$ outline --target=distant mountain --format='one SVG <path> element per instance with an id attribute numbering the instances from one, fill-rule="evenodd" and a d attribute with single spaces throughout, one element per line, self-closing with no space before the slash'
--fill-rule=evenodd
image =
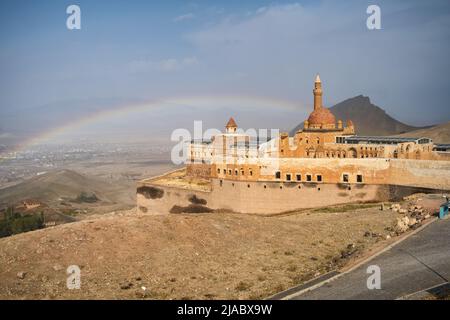
<path id="1" fill-rule="evenodd" d="M 433 139 L 434 144 L 435 143 L 450 144 L 450 120 L 449 122 L 442 124 L 423 129 L 416 130 L 406 133 L 397 136 L 406 137 L 425 137 Z"/>
<path id="2" fill-rule="evenodd" d="M 416 127 L 405 124 L 391 117 L 381 108 L 371 103 L 370 98 L 360 95 L 341 102 L 330 108 L 330 110 L 335 116 L 337 120 L 343 120 L 344 124 L 345 124 L 347 120 L 352 120 L 356 128 L 356 133 L 359 135 L 373 135 L 377 136 L 394 135 L 424 128 L 422 127 Z M 303 123 L 301 123 L 291 131 L 291 135 L 295 134 L 296 131 L 303 128 Z"/>
<path id="3" fill-rule="evenodd" d="M 39 175 L 13 186 L 0 189 L 0 206 L 10 205 L 28 199 L 35 199 L 52 206 L 61 204 L 61 202 L 79 202 L 80 196 L 85 195 L 94 195 L 99 200 L 99 204 L 108 204 L 121 203 L 134 204 L 134 198 L 123 192 L 124 186 L 117 183 L 111 183 L 96 177 L 92 177 L 83 175 L 71 170 L 58 170 Z"/>

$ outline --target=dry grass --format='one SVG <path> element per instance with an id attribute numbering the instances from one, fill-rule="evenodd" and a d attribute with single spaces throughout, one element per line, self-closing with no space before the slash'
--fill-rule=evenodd
<path id="1" fill-rule="evenodd" d="M 181 169 L 162 176 L 148 180 L 150 183 L 168 186 L 172 186 L 186 189 L 190 189 L 202 191 L 211 191 L 211 181 L 207 179 L 199 178 L 188 177 L 186 174 L 186 168 Z"/>
<path id="2" fill-rule="evenodd" d="M 328 213 L 310 213 L 303 210 L 301 214 L 277 217 L 266 217 L 226 213 L 154 216 L 142 215 L 106 216 L 95 220 L 83 221 L 6 238 L 0 240 L 0 298 L 49 299 L 101 299 L 110 298 L 131 299 L 140 298 L 163 299 L 238 299 L 263 298 L 338 267 L 382 239 L 363 236 L 367 231 L 384 235 L 397 218 L 394 212 L 368 208 L 352 212 Z M 74 264 L 81 267 L 81 290 L 67 290 L 66 285 L 66 267 Z M 26 272 L 25 278 L 20 280 L 17 276 L 17 272 Z M 144 293 L 142 286 L 148 288 Z"/>
<path id="3" fill-rule="evenodd" d="M 348 204 L 333 206 L 326 207 L 314 209 L 313 212 L 329 213 L 344 212 L 351 212 L 360 209 L 362 209 L 380 207 L 382 203 L 357 203 L 355 204 Z M 387 205 L 386 208 L 388 207 Z"/>

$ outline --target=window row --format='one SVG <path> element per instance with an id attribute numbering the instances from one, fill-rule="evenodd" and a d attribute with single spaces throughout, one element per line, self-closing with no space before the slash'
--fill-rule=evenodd
<path id="1" fill-rule="evenodd" d="M 343 174 L 342 177 L 342 182 L 347 183 L 351 182 L 350 181 L 350 179 L 349 174 Z M 356 177 L 356 182 L 359 183 L 363 183 L 363 175 L 361 174 L 357 174 Z"/>
<path id="2" fill-rule="evenodd" d="M 222 169 L 218 168 L 217 170 L 217 174 L 219 175 L 222 173 L 223 175 L 227 175 L 227 174 L 231 176 L 231 175 L 238 176 L 239 174 L 242 176 L 246 176 L 245 171 L 242 167 L 240 170 L 236 169 L 232 170 L 233 169 Z M 248 170 L 248 175 L 251 176 L 253 176 L 253 170 L 251 169 Z"/>
<path id="3" fill-rule="evenodd" d="M 285 180 L 288 181 L 296 181 L 298 182 L 303 181 L 302 178 L 302 174 L 296 173 L 297 174 L 286 173 L 285 176 Z M 313 175 L 311 174 L 306 174 L 304 178 L 305 178 L 305 181 L 310 182 L 314 181 L 313 180 Z M 316 174 L 315 177 L 315 181 L 318 182 L 323 182 L 323 179 L 321 174 Z M 281 179 L 281 172 L 279 171 L 278 170 L 275 174 L 275 178 L 278 180 Z"/>
<path id="4" fill-rule="evenodd" d="M 302 174 L 296 174 L 286 173 L 284 177 L 285 177 L 285 181 L 295 181 L 299 182 L 303 181 L 302 179 Z M 313 174 L 307 174 L 305 175 L 305 179 L 304 181 L 309 182 L 313 182 L 313 179 L 315 175 L 315 182 L 324 182 L 323 178 L 321 174 L 311 175 Z M 347 183 L 351 182 L 350 181 L 350 174 L 342 174 L 342 182 Z M 363 183 L 363 175 L 361 174 L 357 174 L 356 177 L 356 182 L 359 183 Z M 275 174 L 275 179 L 280 180 L 281 178 L 281 173 L 282 172 L 278 171 Z"/>

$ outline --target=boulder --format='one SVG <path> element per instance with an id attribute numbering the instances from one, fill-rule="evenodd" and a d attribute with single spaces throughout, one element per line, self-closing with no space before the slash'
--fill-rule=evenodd
<path id="1" fill-rule="evenodd" d="M 123 283 L 120 285 L 120 289 L 125 290 L 129 289 L 134 285 L 130 282 L 126 282 L 124 283 Z"/>
<path id="2" fill-rule="evenodd" d="M 57 264 L 58 265 L 54 265 L 53 267 L 54 271 L 59 271 L 63 269 L 62 266 Z"/>
<path id="3" fill-rule="evenodd" d="M 417 223 L 417 219 L 415 218 L 410 218 L 408 224 L 410 226 L 412 226 L 416 224 Z"/>
<path id="4" fill-rule="evenodd" d="M 397 218 L 396 230 L 398 233 L 402 233 L 407 231 L 409 228 L 409 218 L 406 216 L 405 216 L 401 218 Z"/>

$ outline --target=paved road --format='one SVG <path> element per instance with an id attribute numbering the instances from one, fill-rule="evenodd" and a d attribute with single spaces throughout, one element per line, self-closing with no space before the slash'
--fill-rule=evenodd
<path id="1" fill-rule="evenodd" d="M 394 299 L 450 281 L 450 219 L 435 222 L 404 241 L 354 270 L 316 289 L 295 297 L 291 299 Z M 368 276 L 366 270 L 369 265 L 378 265 L 381 270 L 381 289 L 369 290 L 366 285 Z"/>

